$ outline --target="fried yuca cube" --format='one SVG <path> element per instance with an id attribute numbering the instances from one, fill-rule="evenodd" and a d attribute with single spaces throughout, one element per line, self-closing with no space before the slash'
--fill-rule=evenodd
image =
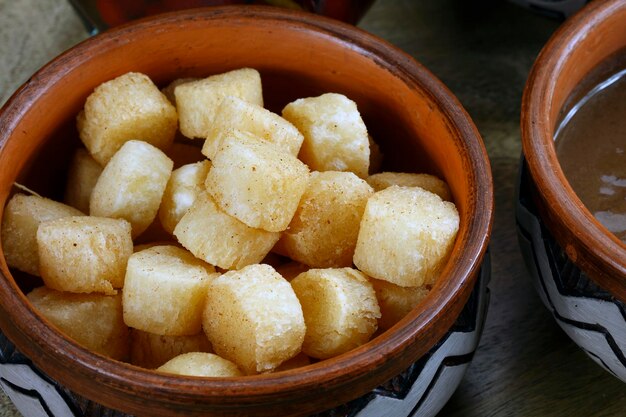
<path id="1" fill-rule="evenodd" d="M 196 376 L 203 377 L 230 377 L 243 376 L 237 365 L 230 361 L 212 353 L 194 352 L 190 352 L 177 356 L 158 368 L 157 371 L 180 375 Z"/>
<path id="2" fill-rule="evenodd" d="M 368 135 L 366 127 L 354 102 L 341 94 L 329 93 L 316 97 L 299 99 L 287 105 L 282 111 L 282 115 L 299 129 L 305 137 L 298 157 L 313 170 L 320 171 L 350 171 L 362 178 L 367 178 L 370 160 L 370 152 Z"/>
<path id="3" fill-rule="evenodd" d="M 434 282 L 447 259 L 455 239 L 459 226 L 459 215 L 453 203 L 444 201 L 437 195 L 418 187 L 406 187 L 392 186 L 374 194 L 368 201 L 361 222 L 353 263 L 362 271 L 373 278 L 384 280 L 402 286 L 416 287 Z"/>
<path id="4" fill-rule="evenodd" d="M 122 219 L 114 219 L 90 216 L 71 216 L 41 223 L 36 233 L 41 275 L 46 286 L 61 291 L 80 293 L 93 293 L 116 294 L 116 289 L 123 286 L 127 260 L 133 252 L 130 223 Z"/>
<path id="5" fill-rule="evenodd" d="M 251 264 L 260 262 L 269 252 L 279 238 L 279 233 L 252 228 L 220 210 L 212 199 L 207 193 L 203 191 L 196 199 L 193 205 L 181 219 L 176 226 L 174 234 L 180 243 L 197 257 L 211 264 L 224 269 L 239 269 Z"/>
<path id="6" fill-rule="evenodd" d="M 129 351 L 128 327 L 124 323 L 122 317 L 122 310 L 121 295 L 81 294 L 76 294 L 58 291 L 44 287 L 39 287 L 30 292 L 27 297 L 36 309 L 66 335 L 90 350 L 117 360 L 127 360 Z"/>
<path id="7" fill-rule="evenodd" d="M 157 246 L 132 254 L 127 263 L 123 295 L 124 321 L 128 326 L 148 332 L 163 335 L 193 335 L 201 332 L 201 318 L 208 283 L 215 275 L 213 267 L 196 258 L 186 250 L 173 246 Z"/>
<path id="8" fill-rule="evenodd" d="M 279 232 L 286 229 L 294 214 L 308 181 L 309 171 L 306 165 L 290 154 L 281 150 L 274 145 L 258 141 L 250 135 L 240 132 L 230 136 L 223 141 L 219 150 L 212 161 L 212 167 L 207 176 L 205 183 L 206 189 L 222 210 L 251 227 L 258 228 L 272 232 Z"/>
<path id="9" fill-rule="evenodd" d="M 297 157 L 304 138 L 297 128 L 280 116 L 265 109 L 261 106 L 248 102 L 237 97 L 229 96 L 224 98 L 215 113 L 214 119 L 201 152 L 210 159 L 213 159 L 218 150 L 223 139 L 233 130 L 243 131 L 249 133 L 262 140 L 273 144 Z"/>
<path id="10" fill-rule="evenodd" d="M 146 75 L 131 72 L 99 85 L 87 99 L 83 110 L 77 118 L 78 131 L 81 139 L 95 160 L 104 166 L 108 161 L 127 140 L 134 139 L 145 141 L 160 149 L 165 149 L 171 145 L 177 129 L 177 114 L 175 108 Z"/>
<path id="11" fill-rule="evenodd" d="M 446 182 L 433 175 L 421 173 L 382 172 L 369 176 L 366 180 L 372 187 L 376 191 L 380 191 L 393 185 L 408 187 L 419 187 L 438 195 L 442 200 L 451 201 L 451 192 Z"/>
<path id="12" fill-rule="evenodd" d="M 170 336 L 160 335 L 142 331 L 137 329 L 131 329 L 130 338 L 130 363 L 144 368 L 153 369 L 158 367 L 164 364 L 171 359 L 181 354 L 192 352 L 213 352 L 211 345 L 203 331 L 195 335 L 175 336 Z"/>
<path id="13" fill-rule="evenodd" d="M 6 205 L 3 216 L 1 230 L 3 252 L 8 265 L 29 274 L 39 276 L 39 259 L 36 236 L 39 225 L 43 222 L 69 216 L 80 216 L 84 214 L 75 208 L 40 196 L 20 194 L 15 194 Z"/>
<path id="14" fill-rule="evenodd" d="M 262 88 L 260 74 L 256 70 L 248 68 L 242 68 L 225 73 L 211 76 L 200 80 L 184 83 L 175 87 L 174 94 L 179 117 L 180 132 L 188 138 L 206 138 L 210 132 L 210 127 L 213 122 L 215 113 L 223 98 L 227 96 L 234 96 L 258 105 L 263 106 Z"/>
<path id="15" fill-rule="evenodd" d="M 156 216 L 168 181 L 173 167 L 173 162 L 160 150 L 146 142 L 131 140 L 124 144 L 105 167 L 92 192 L 90 203 L 90 215 L 96 216 L 127 219 L 132 225 L 133 237 L 137 237 L 152 223 Z"/>
<path id="16" fill-rule="evenodd" d="M 210 161 L 204 160 L 205 161 L 185 165 L 173 171 L 168 182 L 164 192 L 158 214 L 160 221 L 163 226 L 169 233 L 173 233 L 176 226 L 185 213 L 186 213 L 200 193 L 204 191 L 204 182 L 211 167 Z"/>
<path id="17" fill-rule="evenodd" d="M 103 169 L 101 165 L 94 160 L 85 148 L 78 148 L 74 155 L 69 170 L 66 185 L 64 199 L 65 203 L 76 208 L 84 213 L 89 213 L 89 204 L 91 193 Z"/>
<path id="18" fill-rule="evenodd" d="M 284 253 L 290 258 L 315 268 L 342 267 L 352 266 L 352 261 L 362 215 L 369 196 L 373 194 L 372 188 L 363 180 L 349 172 L 326 171 L 311 173 L 308 185 L 301 199 L 297 210 L 287 230 L 282 234 L 278 243 L 279 253 Z"/>
<path id="19" fill-rule="evenodd" d="M 305 325 L 300 304 L 290 285 L 270 265 L 254 264 L 237 271 L 230 271 L 213 280 L 209 287 L 203 318 L 203 328 L 217 354 L 234 362 L 247 374 L 272 371 L 282 363 L 299 353 L 305 333 Z"/>
<path id="20" fill-rule="evenodd" d="M 381 330 L 386 330 L 390 328 L 400 320 L 421 302 L 428 294 L 430 290 L 430 286 L 412 287 L 402 287 L 386 281 L 369 278 L 375 290 L 382 317 L 378 321 L 378 328 Z"/>
<path id="21" fill-rule="evenodd" d="M 330 268 L 326 269 L 311 269 L 299 275 L 290 282 L 302 306 L 306 327 L 306 333 L 301 351 L 310 357 L 325 359 L 344 353 L 367 342 L 377 329 L 377 319 L 381 316 L 375 293 L 372 285 L 364 274 L 352 268 Z"/>

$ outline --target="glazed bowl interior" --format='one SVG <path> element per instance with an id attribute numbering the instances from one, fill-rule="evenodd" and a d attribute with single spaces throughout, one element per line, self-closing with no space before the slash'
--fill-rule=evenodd
<path id="1" fill-rule="evenodd" d="M 45 372 L 78 393 L 110 407 L 134 414 L 165 415 L 278 415 L 312 413 L 353 399 L 397 374 L 430 349 L 451 326 L 469 296 L 487 244 L 491 228 L 493 199 L 489 163 L 477 130 L 452 94 L 424 68 L 390 45 L 351 26 L 313 15 L 263 7 L 228 7 L 174 13 L 139 21 L 91 38 L 52 61 L 25 84 L 4 107 L 0 116 L 0 208 L 4 206 L 16 181 L 48 197 L 60 200 L 66 168 L 73 149 L 79 145 L 74 119 L 96 85 L 129 71 L 144 72 L 160 87 L 180 77 L 201 77 L 243 67 L 253 67 L 261 73 L 266 107 L 276 112 L 293 99 L 331 92 L 343 93 L 355 101 L 371 134 L 383 151 L 386 170 L 433 173 L 448 181 L 462 220 L 451 258 L 426 301 L 385 334 L 346 354 L 297 370 L 257 376 L 211 380 L 167 376 L 108 359 L 87 351 L 64 337 L 34 311 L 22 293 L 32 284 L 11 273 L 2 257 L 0 287 L 0 325 L 11 340 Z"/>
<path id="2" fill-rule="evenodd" d="M 580 92 L 579 87 L 587 75 L 614 54 L 626 48 L 626 2 L 612 0 L 603 2 L 593 2 L 569 20 L 555 33 L 539 55 L 529 76 L 523 98 L 521 127 L 524 154 L 539 197 L 537 202 L 544 220 L 569 258 L 602 287 L 609 291 L 622 301 L 626 301 L 626 245 L 599 223 L 576 195 L 561 170 L 554 145 L 554 135 L 561 121 L 563 112 Z"/>

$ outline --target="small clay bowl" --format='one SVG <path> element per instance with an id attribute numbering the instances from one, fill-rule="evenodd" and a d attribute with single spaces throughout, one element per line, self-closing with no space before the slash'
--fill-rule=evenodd
<path id="1" fill-rule="evenodd" d="M 51 198 L 58 198 L 71 151 L 79 144 L 74 119 L 96 85 L 129 71 L 145 72 L 160 86 L 180 77 L 200 77 L 242 67 L 258 68 L 262 77 L 266 106 L 276 112 L 293 99 L 331 92 L 342 93 L 355 100 L 370 131 L 385 155 L 385 170 L 430 172 L 447 180 L 461 217 L 460 229 L 449 260 L 427 299 L 395 326 L 364 345 L 345 354 L 299 369 L 272 374 L 236 378 L 210 379 L 168 376 L 103 357 L 88 351 L 62 335 L 34 310 L 24 296 L 25 282 L 15 278 L 1 257 L 0 300 L 0 325 L 9 340 L 41 370 L 73 392 L 111 408 L 135 415 L 156 416 L 272 416 L 305 415 L 325 410 L 361 396 L 408 368 L 438 343 L 451 328 L 473 291 L 487 247 L 493 216 L 493 195 L 489 161 L 478 132 L 464 109 L 443 84 L 410 57 L 389 44 L 350 25 L 314 15 L 275 8 L 245 6 L 184 11 L 136 21 L 87 40 L 52 61 L 32 77 L 7 103 L 0 114 L 0 207 L 4 207 L 14 182 L 20 182 Z"/>
<path id="2" fill-rule="evenodd" d="M 626 47 L 626 1 L 611 0 L 591 3 L 563 24 L 541 51 L 528 78 L 522 102 L 521 125 L 524 159 L 522 166 L 517 212 L 521 246 L 542 298 L 561 326 L 592 358 L 622 380 L 626 381 L 626 246 L 596 220 L 575 194 L 561 170 L 554 147 L 554 134 L 560 121 L 561 113 L 580 92 L 578 88 L 589 73 L 613 54 Z"/>

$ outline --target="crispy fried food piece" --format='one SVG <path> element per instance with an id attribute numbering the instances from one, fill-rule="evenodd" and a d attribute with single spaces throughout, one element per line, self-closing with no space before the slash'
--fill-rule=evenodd
<path id="1" fill-rule="evenodd" d="M 124 144 L 105 167 L 92 192 L 90 203 L 90 215 L 96 216 L 127 219 L 132 225 L 133 238 L 139 236 L 154 220 L 157 214 L 161 200 L 172 171 L 173 163 L 163 152 L 146 142 L 131 140 Z"/>
<path id="2" fill-rule="evenodd" d="M 177 128 L 177 113 L 175 108 L 146 75 L 138 73 L 131 72 L 99 85 L 87 99 L 83 111 L 78 115 L 77 124 L 80 137 L 94 159 L 103 167 L 125 142 L 129 140 L 139 140 L 147 142 L 160 149 L 166 149 L 172 144 Z"/>
<path id="3" fill-rule="evenodd" d="M 177 224 L 174 233 L 180 243 L 197 257 L 211 264 L 224 269 L 239 269 L 251 264 L 260 262 L 269 252 L 280 237 L 279 233 L 252 228 L 220 210 L 212 199 L 207 193 L 203 192 L 196 199 L 192 206 Z"/>
<path id="4" fill-rule="evenodd" d="M 344 353 L 367 342 L 377 329 L 377 319 L 381 316 L 375 293 L 372 285 L 364 274 L 352 268 L 343 268 L 329 269 L 311 269 L 299 275 L 290 282 L 302 306 L 306 327 L 306 333 L 302 348 L 302 352 L 311 357 L 325 359 Z"/>
<path id="5" fill-rule="evenodd" d="M 383 172 L 369 176 L 366 180 L 373 188 L 376 191 L 380 191 L 393 185 L 408 187 L 420 187 L 437 195 L 443 200 L 448 201 L 452 201 L 450 190 L 446 182 L 433 175 L 427 174 L 411 173 L 389 172 Z"/>
<path id="6" fill-rule="evenodd" d="M 216 112 L 208 135 L 202 149 L 202 153 L 210 159 L 214 158 L 224 138 L 229 135 L 232 130 L 237 130 L 251 134 L 259 140 L 271 143 L 297 157 L 304 138 L 297 128 L 280 116 L 267 110 L 260 106 L 233 96 L 227 96 L 222 101 Z"/>
<path id="7" fill-rule="evenodd" d="M 249 226 L 273 232 L 279 232 L 286 229 L 296 210 L 301 197 L 306 187 L 310 171 L 301 161 L 271 144 L 260 141 L 242 132 L 224 139 L 219 150 L 212 161 L 212 167 L 207 176 L 205 183 L 207 191 L 222 210 Z"/>
<path id="8" fill-rule="evenodd" d="M 300 304 L 291 286 L 269 265 L 256 264 L 246 267 L 238 271 L 230 271 L 213 280 L 210 284 L 203 319 L 203 327 L 216 352 L 221 356 L 234 362 L 247 374 L 272 371 L 282 363 L 299 353 L 305 333 L 305 325 Z"/>
<path id="9" fill-rule="evenodd" d="M 288 104 L 282 111 L 282 116 L 297 127 L 304 136 L 304 140 L 298 157 L 309 166 L 311 170 L 322 171 L 350 171 L 362 178 L 367 178 L 370 161 L 370 152 L 368 135 L 366 127 L 354 102 L 341 94 L 327 93 L 318 97 L 302 98 Z"/>
<path id="10" fill-rule="evenodd" d="M 373 194 L 372 188 L 363 180 L 349 172 L 326 171 L 312 173 L 297 210 L 288 228 L 282 235 L 277 245 L 278 252 L 283 253 L 292 259 L 315 268 L 340 267 L 351 267 L 361 219 L 369 196 Z"/>
<path id="11" fill-rule="evenodd" d="M 46 286 L 55 290 L 82 293 L 93 293 L 116 294 L 116 290 L 123 287 L 127 261 L 133 251 L 133 244 L 131 236 L 131 227 L 127 220 L 88 216 L 71 216 L 41 223 L 36 235 L 40 265 L 40 273 Z"/>
<path id="12" fill-rule="evenodd" d="M 3 216 L 1 229 L 3 254 L 9 266 L 36 276 L 40 276 L 39 267 L 39 259 L 36 235 L 39 225 L 43 222 L 64 217 L 85 215 L 82 212 L 68 205 L 35 195 L 15 194 L 6 205 Z"/>
<path id="13" fill-rule="evenodd" d="M 157 371 L 181 375 L 205 377 L 234 377 L 243 375 L 235 363 L 211 353 L 195 352 L 182 354 L 177 356 L 158 368 Z"/>
<path id="14" fill-rule="evenodd" d="M 234 96 L 263 107 L 262 88 L 260 74 L 255 69 L 243 68 L 220 74 L 215 75 L 202 79 L 181 84 L 175 87 L 174 94 L 179 117 L 180 132 L 188 138 L 200 138 L 205 139 L 210 133 L 211 126 L 214 120 L 215 113 L 224 97 L 229 96 Z"/>
<path id="15" fill-rule="evenodd" d="M 124 320 L 128 326 L 148 332 L 163 335 L 177 336 L 198 334 L 201 330 L 201 318 L 209 282 L 217 275 L 213 267 L 196 258 L 185 249 L 170 245 L 166 246 L 155 246 L 133 254 L 128 260 L 123 295 Z"/>
<path id="16" fill-rule="evenodd" d="M 404 187 L 392 186 L 376 193 L 369 199 L 362 219 L 354 256 L 354 263 L 361 271 L 374 278 L 384 280 L 401 286 L 416 287 L 435 282 L 449 255 L 459 227 L 459 215 L 453 203 L 444 201 L 437 195 L 418 187 Z"/>

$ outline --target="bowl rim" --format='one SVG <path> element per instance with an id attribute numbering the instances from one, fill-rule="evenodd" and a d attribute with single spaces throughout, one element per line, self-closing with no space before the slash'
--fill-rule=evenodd
<path id="1" fill-rule="evenodd" d="M 552 134 L 554 127 L 550 123 L 552 99 L 561 70 L 568 63 L 569 52 L 578 47 L 586 38 L 589 31 L 600 25 L 617 10 L 626 10 L 626 3 L 619 0 L 610 0 L 602 2 L 591 2 L 568 20 L 554 33 L 539 54 L 531 70 L 523 94 L 521 116 L 522 149 L 536 189 L 540 195 L 538 203 L 541 212 L 549 214 L 543 218 L 570 259 L 593 279 L 598 284 L 626 303 L 626 245 L 603 226 L 583 204 L 568 182 L 558 162 Z"/>
<path id="2" fill-rule="evenodd" d="M 434 75 L 410 56 L 391 44 L 354 26 L 314 14 L 263 6 L 225 6 L 174 12 L 146 18 L 119 26 L 87 39 L 62 54 L 43 67 L 13 95 L 0 111 L 0 155 L 10 132 L 22 116 L 45 91 L 46 87 L 68 72 L 67 63 L 81 63 L 93 48 L 112 48 L 118 39 L 132 37 L 133 33 L 156 28 L 162 25 L 190 22 L 207 24 L 216 19 L 238 19 L 245 22 L 261 19 L 309 31 L 319 36 L 329 37 L 376 62 L 410 85 L 416 86 L 434 102 L 438 103 L 450 129 L 466 143 L 465 160 L 469 162 L 467 170 L 473 181 L 468 212 L 466 240 L 463 253 L 454 253 L 442 274 L 449 278 L 451 291 L 438 297 L 428 297 L 422 309 L 413 311 L 391 329 L 358 348 L 347 353 L 303 368 L 272 374 L 210 380 L 192 377 L 170 376 L 109 359 L 89 351 L 63 336 L 35 311 L 15 283 L 2 259 L 2 276 L 0 280 L 0 308 L 30 319 L 14 322 L 0 314 L 0 324 L 10 338 L 20 343 L 15 343 L 35 364 L 54 378 L 58 369 L 50 364 L 50 357 L 62 367 L 70 367 L 85 378 L 95 379 L 117 392 L 133 395 L 139 391 L 157 399 L 175 396 L 177 402 L 208 401 L 212 395 L 223 406 L 258 404 L 259 400 L 280 403 L 282 394 L 307 391 L 328 393 L 332 388 L 344 387 L 348 390 L 355 379 L 374 369 L 379 370 L 384 377 L 379 383 L 396 375 L 434 346 L 451 326 L 470 295 L 487 248 L 493 221 L 493 184 L 489 160 L 479 132 L 458 100 Z M 68 388 L 86 396 L 95 393 L 77 380 L 68 381 Z M 36 331 L 25 325 L 30 320 L 41 324 Z M 57 348 L 51 350 L 43 348 L 46 342 Z M 102 402 L 114 408 L 120 404 Z M 396 358 L 402 358 L 402 364 L 397 364 Z M 125 392 L 133 385 L 133 393 Z M 414 343 L 421 338 L 425 343 Z"/>

